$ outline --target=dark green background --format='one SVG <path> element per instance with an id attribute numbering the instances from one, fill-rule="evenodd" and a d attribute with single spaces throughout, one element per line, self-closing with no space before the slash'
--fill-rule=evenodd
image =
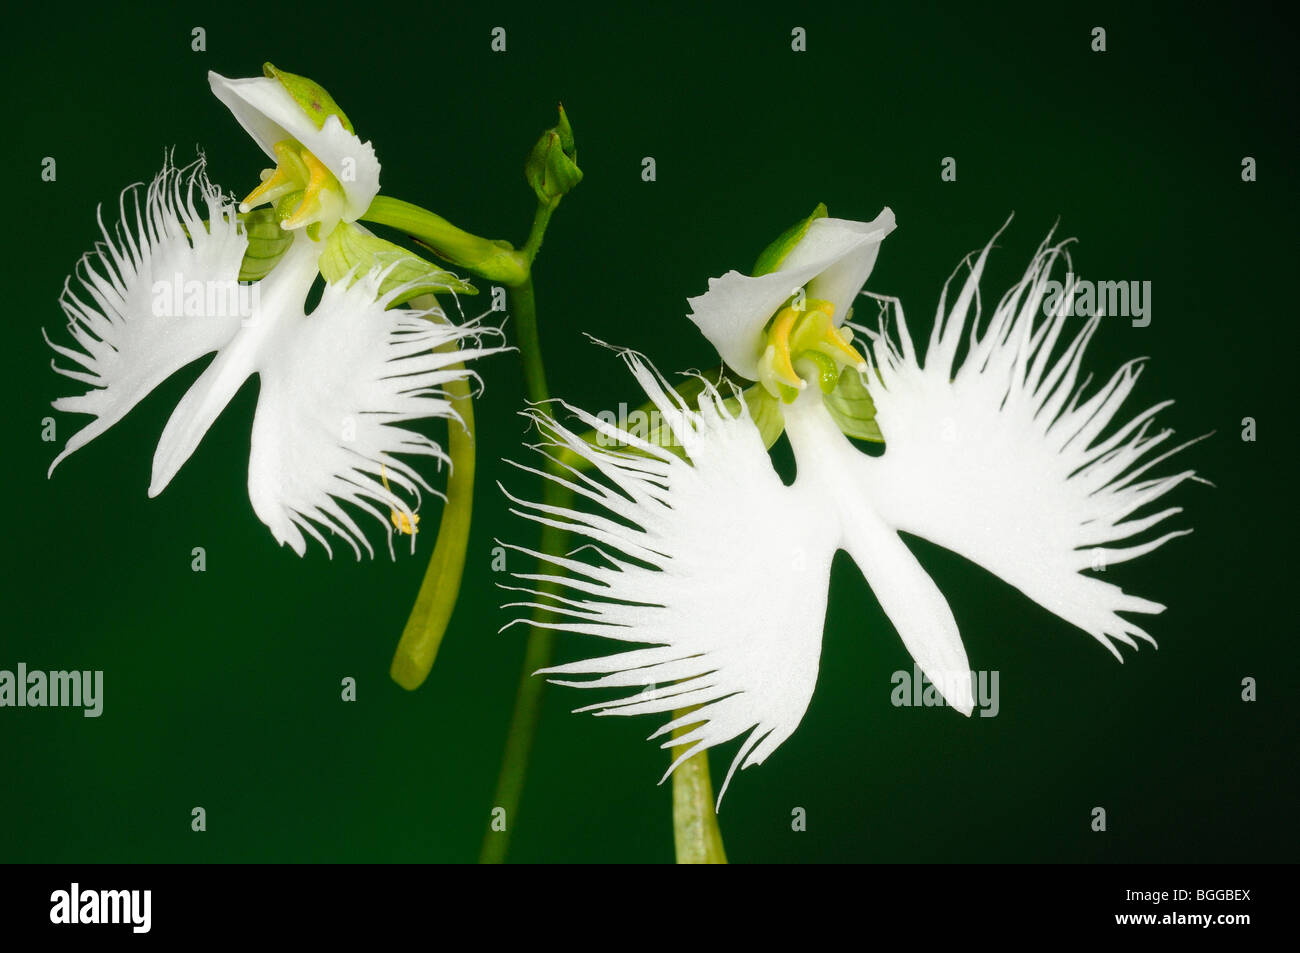
<path id="1" fill-rule="evenodd" d="M 167 416 L 200 368 L 183 370 L 117 426 L 44 478 L 56 446 L 39 440 L 50 400 L 75 386 L 52 374 L 39 327 L 62 333 L 56 298 L 66 274 L 95 237 L 94 206 L 157 171 L 165 147 L 206 149 L 213 179 L 236 193 L 251 187 L 264 158 L 207 89 L 206 70 L 254 76 L 264 58 L 322 81 L 381 155 L 384 192 L 424 204 L 477 233 L 521 240 L 532 210 L 521 159 L 562 98 L 576 130 L 586 180 L 559 211 L 538 264 L 537 289 L 552 390 L 595 411 L 639 400 L 617 360 L 586 343 L 582 331 L 645 351 L 665 372 L 717 362 L 684 313 L 709 276 L 747 266 L 774 234 L 823 200 L 835 215 L 866 220 L 888 203 L 898 218 L 869 286 L 902 297 L 914 327 L 927 328 L 944 277 L 1015 211 L 984 288 L 990 298 L 1005 289 L 1058 216 L 1083 277 L 1152 281 L 1152 326 L 1106 322 L 1086 365 L 1103 376 L 1129 356 L 1152 356 L 1129 411 L 1174 396 L 1163 420 L 1184 435 L 1217 432 L 1182 457 L 1218 486 L 1185 485 L 1175 495 L 1195 533 L 1107 577 L 1171 607 L 1148 626 L 1162 648 L 1125 651 L 1125 664 L 979 568 L 925 543 L 916 550 L 952 602 L 974 668 L 1001 671 L 1001 713 L 992 720 L 890 705 L 890 674 L 913 664 L 854 566 L 836 560 L 819 686 L 803 725 L 768 762 L 736 779 L 720 819 L 733 861 L 1242 861 L 1296 859 L 1294 555 L 1294 61 L 1280 18 L 1241 3 L 1213 13 L 1035 5 L 1007 11 L 770 8 L 735 3 L 713 13 L 654 4 L 623 13 L 430 7 L 312 10 L 309 5 L 76 15 L 51 4 L 11 35 L 5 63 L 5 252 L 6 562 L 0 667 L 104 669 L 107 707 L 98 721 L 67 709 L 0 709 L 0 861 L 472 861 L 486 820 L 522 649 L 521 629 L 505 632 L 489 553 L 494 536 L 530 543 L 534 529 L 506 516 L 494 479 L 535 490 L 498 461 L 520 453 L 522 381 L 514 354 L 481 365 L 479 508 L 461 603 L 429 682 L 410 695 L 387 680 L 388 661 L 428 555 L 361 563 L 280 549 L 252 513 L 244 486 L 256 381 L 242 390 L 165 494 L 146 499 L 150 457 Z M 642 740 L 658 721 L 568 715 L 587 695 L 551 689 L 513 846 L 516 861 L 670 861 L 669 787 L 655 787 L 666 756 Z M 489 30 L 508 28 L 508 53 L 490 53 Z M 789 51 L 792 26 L 808 29 L 808 53 Z M 1242 677 L 1259 679 L 1259 702 L 1240 701 Z M 958 182 L 940 182 L 940 159 L 957 157 Z M 340 702 L 341 677 L 357 678 L 359 701 Z M 1090 832 L 1090 809 L 1105 806 L 1110 830 Z M 190 27 L 207 28 L 207 53 L 190 51 Z M 1090 29 L 1108 29 L 1108 52 L 1090 52 Z M 208 832 L 190 832 L 192 806 L 207 808 Z M 1240 181 L 1244 155 L 1258 159 L 1259 182 Z M 191 547 L 207 549 L 207 573 L 190 572 Z M 1242 417 L 1258 419 L 1258 442 L 1240 441 Z M 641 157 L 657 159 L 658 182 L 640 181 Z M 40 181 L 42 157 L 57 158 L 57 182 Z M 793 807 L 807 809 L 808 831 L 791 832 Z M 83 419 L 59 417 L 59 445 Z"/>

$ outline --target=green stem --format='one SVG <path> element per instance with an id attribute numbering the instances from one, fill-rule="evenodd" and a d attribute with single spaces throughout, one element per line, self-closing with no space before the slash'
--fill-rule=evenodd
<path id="1" fill-rule="evenodd" d="M 504 809 L 506 828 L 499 830 L 489 827 L 482 844 L 479 862 L 485 864 L 503 863 L 508 850 L 511 830 L 517 821 L 522 792 L 539 720 L 546 681 L 533 675 L 540 669 L 548 667 L 552 661 L 555 638 L 552 629 L 534 627 L 529 635 L 519 676 L 513 713 L 508 731 L 493 805 Z M 549 526 L 542 529 L 540 551 L 548 553 L 563 552 L 567 546 L 567 532 Z M 571 492 L 548 480 L 542 500 L 549 505 L 568 506 L 571 502 Z M 537 585 L 540 593 L 554 592 L 559 586 L 544 582 Z M 542 613 L 535 610 L 532 621 L 537 622 Z"/>
<path id="2" fill-rule="evenodd" d="M 545 203 L 539 202 L 530 231 L 529 235 L 520 253 L 525 256 L 530 264 L 535 258 L 541 247 L 544 235 L 554 210 L 558 205 L 558 200 L 552 203 Z"/>
<path id="3" fill-rule="evenodd" d="M 510 288 L 528 281 L 532 255 L 515 250 L 507 241 L 485 239 L 462 230 L 440 216 L 416 205 L 380 194 L 371 203 L 362 220 L 395 228 L 407 234 L 448 262 L 468 269 L 492 281 L 498 281 Z M 540 247 L 540 234 L 535 243 Z"/>
<path id="4" fill-rule="evenodd" d="M 550 396 L 541 351 L 540 339 L 536 316 L 535 296 L 532 282 L 530 277 L 520 285 L 510 289 L 518 341 L 524 372 L 525 388 L 528 400 L 533 403 L 541 403 L 549 400 Z"/>
<path id="5" fill-rule="evenodd" d="M 707 749 L 693 756 L 678 766 L 672 777 L 674 843 L 677 864 L 726 864 L 727 860 L 717 819 L 709 766 Z M 693 726 L 687 725 L 674 730 L 674 739 L 690 731 Z M 680 756 L 689 746 L 672 748 L 672 758 Z M 674 711 L 674 717 L 681 717 L 689 710 Z"/>
<path id="6" fill-rule="evenodd" d="M 429 674 L 457 600 L 466 557 L 471 522 L 475 468 L 474 417 L 469 379 L 462 378 L 445 383 L 444 389 L 460 417 L 461 426 L 453 419 L 448 420 L 448 453 L 451 463 L 444 506 L 434 549 L 419 591 L 390 666 L 390 677 L 407 691 L 417 689 Z M 460 370 L 464 365 L 457 364 L 448 366 L 449 371 Z M 433 303 L 426 300 L 420 307 L 430 307 Z M 454 341 L 447 348 L 456 348 Z"/>
<path id="7" fill-rule="evenodd" d="M 515 824 L 533 743 L 536 736 L 546 682 L 533 673 L 550 665 L 554 647 L 554 630 L 533 625 L 527 640 L 522 668 L 519 676 L 513 713 L 508 731 L 493 806 L 504 809 L 505 829 L 489 826 L 482 844 L 479 863 L 490 864 L 505 862 L 511 832 Z M 536 317 L 535 299 L 531 279 L 513 289 L 513 309 L 528 398 L 533 404 L 549 400 Z M 567 548 L 568 531 L 550 526 L 543 526 L 539 553 L 564 553 Z M 572 502 L 572 492 L 553 480 L 545 480 L 543 502 L 551 506 L 568 507 Z M 555 476 L 564 470 L 549 456 L 544 471 Z M 537 591 L 544 595 L 560 588 L 552 583 L 540 582 Z M 544 610 L 534 610 L 532 619 L 535 624 L 545 616 Z"/>

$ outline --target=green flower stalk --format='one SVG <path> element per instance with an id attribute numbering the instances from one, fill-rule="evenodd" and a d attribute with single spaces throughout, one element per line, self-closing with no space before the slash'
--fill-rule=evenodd
<path id="1" fill-rule="evenodd" d="M 472 514 L 476 463 L 473 401 L 468 380 L 459 377 L 446 385 L 445 389 L 457 419 L 449 420 L 448 455 L 451 470 L 447 481 L 446 496 L 435 546 L 409 618 L 398 644 L 390 668 L 390 677 L 403 688 L 414 690 L 427 680 L 459 595 L 468 546 Z M 428 307 L 432 302 L 426 297 L 415 302 L 418 307 Z"/>
<path id="2" fill-rule="evenodd" d="M 684 759 L 672 776 L 673 822 L 675 855 L 678 864 L 726 864 L 727 860 L 714 806 L 714 797 L 707 750 Z M 674 760 L 689 751 L 689 745 L 671 748 Z M 691 725 L 687 724 L 674 730 L 673 739 L 686 735 Z M 685 717 L 690 711 L 677 711 L 674 716 Z"/>

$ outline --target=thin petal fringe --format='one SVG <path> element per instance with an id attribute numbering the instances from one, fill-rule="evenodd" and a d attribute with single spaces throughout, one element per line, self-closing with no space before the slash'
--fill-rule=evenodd
<path id="1" fill-rule="evenodd" d="M 48 469 L 51 475 L 58 463 L 123 418 L 140 400 L 178 369 L 223 346 L 240 329 L 241 314 L 174 314 L 174 300 L 185 298 L 188 288 L 235 287 L 247 240 L 239 226 L 234 203 L 207 179 L 203 155 L 187 166 L 177 167 L 169 153 L 160 172 L 145 189 L 143 205 L 140 183 L 126 188 L 119 197 L 119 219 L 111 230 L 105 225 L 101 208 L 97 217 L 102 238 L 79 262 L 59 299 L 74 346 L 57 345 L 43 330 L 47 342 L 57 355 L 76 363 L 77 369 L 51 363 L 57 373 L 91 387 L 86 393 L 56 399 L 55 410 L 92 415 L 95 419 L 73 435 Z"/>
<path id="2" fill-rule="evenodd" d="M 557 459 L 567 451 L 592 465 L 590 474 L 567 468 L 562 475 L 520 465 L 524 470 L 563 485 L 595 508 L 595 512 L 526 501 L 505 491 L 513 512 L 543 525 L 563 527 L 596 551 L 593 562 L 509 545 L 516 552 L 544 559 L 555 571 L 513 574 L 520 585 L 505 587 L 525 595 L 517 609 L 546 609 L 548 617 L 535 622 L 522 615 L 511 622 L 648 646 L 543 669 L 556 683 L 583 688 L 641 688 L 639 692 L 581 708 L 599 715 L 675 714 L 651 739 L 688 727 L 681 737 L 664 739 L 662 748 L 685 746 L 663 778 L 693 754 L 745 735 L 719 793 L 719 805 L 736 770 L 760 763 L 796 729 L 815 685 L 835 529 L 825 511 L 805 495 L 782 485 L 742 401 L 732 403 L 707 380 L 696 410 L 688 406 L 642 356 L 622 350 L 624 360 L 684 449 L 687 460 L 560 400 L 552 404 L 601 434 L 608 446 L 586 442 L 541 406 L 524 412 L 543 437 L 537 452 Z"/>
<path id="3" fill-rule="evenodd" d="M 1113 640 L 1136 646 L 1135 637 L 1154 643 L 1149 635 L 1117 612 L 1158 613 L 1165 607 L 1124 593 L 1119 587 L 1083 573 L 1147 554 L 1190 528 L 1127 546 L 1102 546 L 1127 541 L 1182 510 L 1173 507 L 1138 519 L 1128 517 L 1196 475 L 1189 469 L 1161 478 L 1138 480 L 1148 470 L 1195 440 L 1159 452 L 1173 431 L 1152 431 L 1153 416 L 1173 401 L 1157 403 L 1121 424 L 1118 414 L 1141 374 L 1140 360 L 1127 363 L 1091 394 L 1079 371 L 1085 350 L 1103 316 L 1086 317 L 1077 332 L 1066 334 L 1067 306 L 1078 283 L 1072 278 L 1051 287 L 1053 268 L 1062 258 L 1070 271 L 1067 242 L 1054 243 L 1049 233 L 1019 281 L 1004 295 L 981 328 L 979 284 L 993 241 L 974 259 L 954 303 L 948 308 L 949 281 L 945 286 L 922 366 L 898 302 L 887 300 L 877 330 L 860 329 L 872 340 L 868 381 L 887 448 L 883 457 L 864 462 L 864 479 L 873 503 L 892 525 L 958 552 L 995 573 L 1050 610 L 1093 635 L 1118 658 Z M 890 310 L 896 318 L 897 344 L 887 324 Z"/>
<path id="4" fill-rule="evenodd" d="M 452 463 L 439 443 L 401 424 L 429 418 L 446 419 L 452 427 L 462 423 L 443 386 L 457 380 L 479 381 L 468 363 L 507 349 L 484 344 L 502 333 L 477 318 L 458 325 L 450 323 L 442 309 L 386 308 L 405 288 L 398 287 L 377 298 L 388 269 L 377 269 L 353 282 L 347 279 L 328 286 L 311 316 L 300 315 L 259 369 L 262 384 L 253 430 L 248 489 L 255 511 L 279 541 L 303 556 L 306 546 L 305 534 L 320 542 L 332 558 L 332 549 L 316 525 L 343 539 L 358 557 L 375 554 L 365 534 L 341 504 L 352 505 L 376 519 L 385 531 L 390 557 L 395 558 L 393 514 L 413 522 L 424 491 L 441 496 L 404 457 L 432 457 L 440 466 Z M 414 553 L 417 533 L 409 535 Z"/>

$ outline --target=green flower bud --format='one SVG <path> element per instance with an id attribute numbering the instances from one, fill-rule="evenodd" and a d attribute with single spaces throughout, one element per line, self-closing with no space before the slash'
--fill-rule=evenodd
<path id="1" fill-rule="evenodd" d="M 781 401 L 773 396 L 760 384 L 753 384 L 742 392 L 742 398 L 762 438 L 765 448 L 770 449 L 781 435 L 784 429 L 784 414 L 781 408 Z M 730 407 L 735 399 L 727 401 Z"/>
<path id="2" fill-rule="evenodd" d="M 531 151 L 525 164 L 525 176 L 541 203 L 551 205 L 556 203 L 582 180 L 583 174 L 577 164 L 576 141 L 562 104 L 559 108 L 559 121 L 556 126 L 544 132 Z"/>

